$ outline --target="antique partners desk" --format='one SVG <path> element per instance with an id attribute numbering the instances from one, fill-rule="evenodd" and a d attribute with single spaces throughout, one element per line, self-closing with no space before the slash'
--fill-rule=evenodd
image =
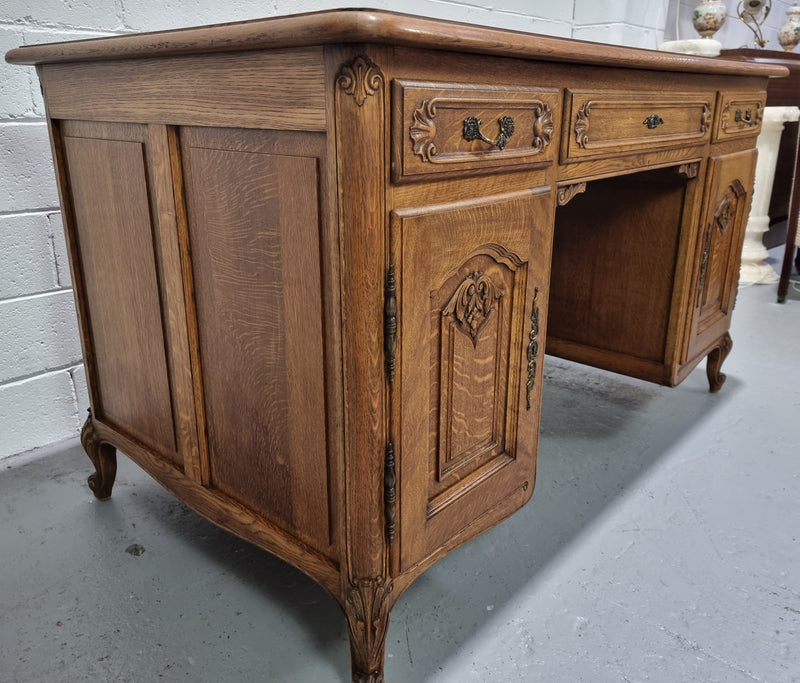
<path id="1" fill-rule="evenodd" d="M 111 495 L 118 447 L 199 514 L 293 564 L 321 584 L 342 607 L 349 627 L 354 681 L 381 682 L 389 612 L 400 595 L 431 563 L 523 506 L 534 490 L 543 351 L 670 386 L 678 383 L 706 356 L 712 392 L 725 381 L 720 367 L 731 346 L 729 330 L 767 78 L 785 74 L 783 67 L 703 59 L 577 42 L 367 10 L 341 10 L 220 26 L 20 48 L 7 54 L 10 62 L 37 65 L 47 108 L 93 407 L 81 439 L 97 470 L 88 481 L 97 498 Z"/>

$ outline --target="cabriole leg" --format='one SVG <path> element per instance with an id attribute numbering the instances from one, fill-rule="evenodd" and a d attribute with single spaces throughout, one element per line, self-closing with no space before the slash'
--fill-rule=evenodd
<path id="1" fill-rule="evenodd" d="M 391 582 L 381 576 L 380 578 L 360 580 L 350 586 L 344 608 L 350 639 L 353 683 L 384 683 L 383 669 L 384 665 L 385 647 L 390 612 L 393 602 L 391 594 L 392 586 Z"/>
<path id="2" fill-rule="evenodd" d="M 117 465 L 115 447 L 99 439 L 94 427 L 91 415 L 87 418 L 81 433 L 81 444 L 95 467 L 95 471 L 88 479 L 89 487 L 100 501 L 110 498 L 115 479 Z"/>
<path id="3" fill-rule="evenodd" d="M 732 340 L 727 331 L 720 341 L 719 345 L 710 352 L 707 359 L 707 376 L 711 393 L 715 393 L 720 390 L 726 379 L 726 375 L 721 372 L 721 367 L 724 361 L 732 349 Z"/>

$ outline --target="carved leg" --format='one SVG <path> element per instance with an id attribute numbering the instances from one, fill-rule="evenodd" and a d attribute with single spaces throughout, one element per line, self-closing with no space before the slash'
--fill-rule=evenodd
<path id="1" fill-rule="evenodd" d="M 720 390 L 726 379 L 726 375 L 720 371 L 722 364 L 732 349 L 732 340 L 727 331 L 720 341 L 719 345 L 710 352 L 707 359 L 707 376 L 711 393 L 715 393 Z"/>
<path id="2" fill-rule="evenodd" d="M 393 603 L 391 597 L 392 583 L 383 576 L 372 579 L 364 579 L 350 585 L 344 609 L 350 638 L 353 683 L 384 683 L 383 671 L 385 651 L 385 645 L 391 607 Z"/>
<path id="3" fill-rule="evenodd" d="M 115 478 L 117 465 L 115 447 L 99 439 L 95 431 L 91 415 L 87 418 L 81 433 L 81 444 L 97 470 L 88 479 L 88 486 L 99 500 L 105 500 L 110 497 Z"/>

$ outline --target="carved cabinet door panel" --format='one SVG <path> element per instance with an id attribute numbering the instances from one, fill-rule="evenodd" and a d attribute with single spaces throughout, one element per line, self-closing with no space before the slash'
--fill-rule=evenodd
<path id="1" fill-rule="evenodd" d="M 399 470 L 400 569 L 405 570 L 445 546 L 463 542 L 484 528 L 478 520 L 498 520 L 526 502 L 534 485 L 550 255 L 552 200 L 547 190 L 522 192 L 480 200 L 394 212 L 392 223 L 393 258 L 397 277 L 399 341 L 394 395 L 403 398 L 396 410 L 396 457 Z"/>
<path id="2" fill-rule="evenodd" d="M 696 276 L 691 304 L 694 308 L 686 357 L 688 361 L 704 353 L 728 330 L 735 300 L 741 257 L 741 249 L 751 198 L 745 188 L 750 187 L 755 167 L 756 151 L 749 150 L 711 158 L 704 213 L 698 237 L 695 272 Z"/>

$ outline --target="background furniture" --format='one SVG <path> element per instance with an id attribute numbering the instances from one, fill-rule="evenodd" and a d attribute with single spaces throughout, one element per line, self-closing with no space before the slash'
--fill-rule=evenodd
<path id="1" fill-rule="evenodd" d="M 786 67 L 790 72 L 787 78 L 771 80 L 768 85 L 767 106 L 800 106 L 800 54 L 777 51 L 740 48 L 733 50 L 724 50 L 721 55 L 725 58 L 741 59 L 752 63 L 773 64 Z M 787 157 L 792 159 L 791 171 L 792 183 L 788 194 L 789 202 L 785 248 L 778 286 L 777 301 L 782 304 L 785 300 L 796 248 L 796 242 L 800 241 L 798 237 L 798 221 L 800 216 L 800 164 L 798 126 L 791 126 L 789 136 L 791 143 Z M 775 203 L 782 206 L 786 199 L 787 191 L 778 185 L 774 190 L 772 211 L 776 210 Z"/>
<path id="2" fill-rule="evenodd" d="M 320 583 L 343 606 L 350 633 L 354 681 L 381 681 L 389 610 L 405 588 L 438 558 L 508 516 L 530 498 L 534 483 L 544 351 L 660 383 L 676 385 L 705 357 L 712 392 L 725 382 L 720 366 L 731 347 L 729 328 L 767 80 L 784 69 L 637 51 L 370 11 L 345 10 L 164 33 L 22 48 L 8 54 L 9 61 L 37 64 L 47 106 L 93 405 L 82 440 L 96 467 L 89 484 L 100 499 L 111 495 L 118 447 L 200 514 L 292 563 Z"/>

